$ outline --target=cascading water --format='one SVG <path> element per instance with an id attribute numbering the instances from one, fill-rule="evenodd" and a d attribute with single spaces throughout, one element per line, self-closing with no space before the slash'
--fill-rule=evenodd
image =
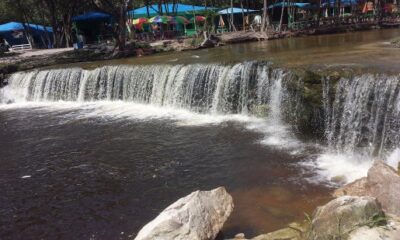
<path id="1" fill-rule="evenodd" d="M 8 78 L 8 85 L 0 90 L 0 103 L 24 103 L 29 102 L 50 104 L 54 102 L 92 103 L 107 102 L 107 111 L 115 111 L 117 116 L 123 114 L 117 103 L 126 105 L 144 104 L 148 110 L 156 106 L 155 112 L 170 108 L 208 116 L 231 116 L 236 115 L 257 117 L 257 121 L 252 121 L 246 128 L 265 133 L 265 138 L 260 142 L 271 145 L 298 150 L 302 148 L 294 136 L 297 120 L 306 112 L 302 111 L 304 83 L 301 79 L 284 70 L 271 68 L 267 62 L 245 62 L 232 65 L 205 64 L 183 65 L 106 66 L 92 70 L 83 70 L 78 68 L 36 71 L 24 73 L 17 73 Z M 320 156 L 316 162 L 321 174 L 331 178 L 340 175 L 348 176 L 348 181 L 364 176 L 374 157 L 386 157 L 393 166 L 397 164 L 400 141 L 400 82 L 399 77 L 367 74 L 349 79 L 343 78 L 336 82 L 327 78 L 322 78 L 323 104 L 324 111 L 325 133 L 329 150 Z M 132 112 L 143 110 L 135 108 Z"/>
<path id="2" fill-rule="evenodd" d="M 292 81 L 292 75 L 279 69 L 272 69 L 268 63 L 260 62 L 246 62 L 233 65 L 202 64 L 190 65 L 126 66 L 107 66 L 92 70 L 83 70 L 78 68 L 54 70 L 37 71 L 26 73 L 16 73 L 10 77 L 8 86 L 0 90 L 0 102 L 6 103 L 15 102 L 56 102 L 61 101 L 81 103 L 101 102 L 114 103 L 118 101 L 128 104 L 145 104 L 151 107 L 157 107 L 187 110 L 193 113 L 198 113 L 210 115 L 239 115 L 250 116 L 253 120 L 247 127 L 252 130 L 264 132 L 267 136 L 262 142 L 266 144 L 284 148 L 297 146 L 297 142 L 291 133 L 291 127 L 282 123 L 285 117 L 292 116 L 300 95 L 295 93 L 297 89 L 288 90 L 288 83 Z"/>
<path id="3" fill-rule="evenodd" d="M 247 62 L 231 66 L 221 65 L 194 65 L 132 66 L 108 66 L 89 71 L 76 68 L 69 69 L 51 70 L 15 74 L 10 77 L 8 86 L 1 90 L 1 103 L 19 102 L 62 101 L 82 102 L 105 101 L 122 101 L 185 109 L 196 112 L 207 113 L 236 114 L 250 114 L 268 108 L 272 118 L 279 122 L 281 118 L 281 99 L 283 94 L 287 94 L 284 86 L 285 76 L 281 70 L 272 70 L 267 63 Z"/>
<path id="4" fill-rule="evenodd" d="M 394 76 L 366 74 L 349 79 L 343 78 L 336 83 L 336 87 L 330 86 L 331 82 L 327 79 L 323 79 L 325 119 L 325 133 L 329 148 L 329 152 L 321 156 L 317 163 L 329 177 L 334 177 L 340 175 L 348 176 L 352 180 L 359 177 L 364 176 L 371 165 L 373 160 L 378 158 L 387 160 L 393 167 L 397 167 L 400 156 L 398 149 L 400 146 L 400 81 L 399 77 Z M 333 99 L 330 98 L 332 88 L 335 90 Z"/>
<path id="5" fill-rule="evenodd" d="M 348 152 L 353 152 L 361 150 L 369 155 L 380 156 L 384 155 L 389 150 L 399 145 L 400 141 L 400 135 L 398 134 L 400 130 L 400 94 L 399 96 L 400 80 L 396 77 L 390 77 L 382 75 L 364 75 L 350 80 L 346 79 L 341 79 L 337 84 L 335 100 L 332 107 L 332 114 L 329 121 L 330 123 L 327 127 L 327 137 L 330 146 Z"/>

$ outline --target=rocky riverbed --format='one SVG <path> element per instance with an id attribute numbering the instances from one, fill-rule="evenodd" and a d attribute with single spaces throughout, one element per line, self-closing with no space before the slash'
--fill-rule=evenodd
<path id="1" fill-rule="evenodd" d="M 391 167 L 380 161 L 376 161 L 370 169 L 367 177 L 357 180 L 338 189 L 333 193 L 334 199 L 324 205 L 317 208 L 311 216 L 306 215 L 303 222 L 290 224 L 285 228 L 251 238 L 251 240 L 347 240 L 400 240 L 400 175 Z M 233 210 L 233 202 L 231 197 L 224 188 L 219 188 L 209 191 L 197 191 L 179 200 L 167 208 L 155 219 L 146 225 L 134 240 L 161 239 L 188 239 L 211 240 L 216 238 L 224 223 Z M 224 238 L 234 240 L 243 240 L 248 239 L 244 234 L 240 233 L 232 238 Z"/>

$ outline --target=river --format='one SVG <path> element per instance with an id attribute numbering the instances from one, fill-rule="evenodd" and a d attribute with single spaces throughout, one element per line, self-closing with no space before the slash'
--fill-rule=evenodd
<path id="1" fill-rule="evenodd" d="M 399 66 L 387 62 L 397 60 L 400 50 L 390 48 L 385 42 L 400 32 L 396 29 L 301 38 L 233 45 L 220 48 L 180 53 L 168 53 L 141 58 L 63 66 L 51 69 L 15 74 L 9 78 L 9 85 L 0 90 L 0 185 L 3 192 L 0 198 L 0 235 L 5 239 L 124 239 L 136 234 L 139 229 L 171 203 L 195 190 L 225 186 L 234 198 L 235 210 L 223 229 L 224 236 L 231 237 L 239 231 L 251 236 L 275 230 L 293 221 L 300 221 L 316 207 L 329 200 L 332 189 L 340 183 L 348 182 L 364 175 L 374 157 L 380 156 L 394 166 L 399 153 L 400 81 L 395 73 Z M 301 66 L 338 66 L 372 68 L 381 73 L 361 74 L 349 79 L 343 78 L 334 84 L 328 79 L 320 79 L 321 93 L 320 101 L 323 111 L 323 138 L 300 131 L 297 122 L 305 113 L 302 104 L 306 102 L 302 96 L 306 80 L 294 76 L 287 68 Z M 372 54 L 375 60 L 364 57 Z M 333 88 L 336 94 L 328 93 Z"/>

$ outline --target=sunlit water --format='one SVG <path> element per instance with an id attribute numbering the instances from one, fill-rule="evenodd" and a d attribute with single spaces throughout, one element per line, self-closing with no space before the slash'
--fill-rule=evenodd
<path id="1" fill-rule="evenodd" d="M 9 86 L 0 92 L 0 186 L 3 191 L 0 197 L 0 236 L 9 239 L 87 239 L 124 239 L 134 234 L 145 224 L 171 203 L 195 190 L 226 186 L 234 198 L 235 210 L 223 229 L 225 236 L 230 237 L 239 232 L 251 236 L 277 229 L 293 221 L 300 221 L 317 206 L 329 200 L 332 187 L 365 176 L 373 161 L 372 152 L 376 152 L 392 166 L 397 166 L 399 158 L 398 118 L 400 102 L 398 92 L 398 78 L 389 76 L 363 75 L 355 79 L 344 79 L 340 82 L 345 90 L 335 97 L 340 103 L 337 108 L 325 108 L 332 112 L 326 126 L 327 143 L 303 136 L 283 120 L 285 113 L 298 99 L 287 91 L 288 74 L 280 69 L 271 70 L 266 63 L 246 62 L 233 65 L 215 64 L 175 64 L 193 62 L 197 63 L 221 61 L 222 57 L 227 61 L 254 59 L 265 60 L 273 58 L 290 66 L 300 64 L 357 65 L 396 72 L 398 65 L 388 66 L 387 61 L 397 60 L 396 49 L 389 50 L 384 42 L 399 33 L 398 29 L 340 35 L 324 36 L 228 46 L 218 49 L 193 52 L 167 54 L 136 59 L 113 61 L 109 64 L 158 62 L 170 64 L 164 67 L 118 66 L 86 71 L 79 69 L 52 70 L 15 75 Z M 251 113 L 257 105 L 268 105 L 266 118 Z M 387 110 L 369 113 L 369 100 L 376 106 L 394 106 Z M 87 63 L 79 66 L 91 68 L 105 63 Z M 380 121 L 387 127 L 383 130 L 374 123 Z M 347 109 L 359 109 L 362 114 Z"/>
<path id="2" fill-rule="evenodd" d="M 214 116 L 191 113 L 183 110 L 163 109 L 143 105 L 104 102 L 79 104 L 63 103 L 38 103 L 9 106 L 0 108 L 0 139 L 1 173 L 0 183 L 2 191 L 1 197 L 0 228 L 2 237 L 13 239 L 63 238 L 70 239 L 82 238 L 107 239 L 125 238 L 130 234 L 134 234 L 148 221 L 155 217 L 159 212 L 177 199 L 197 189 L 209 189 L 225 185 L 235 200 L 235 211 L 224 227 L 224 234 L 230 237 L 240 231 L 252 235 L 276 229 L 292 221 L 304 219 L 304 212 L 311 213 L 314 207 L 328 200 L 330 188 L 310 183 L 304 179 L 313 175 L 299 165 L 301 157 L 289 153 L 284 149 L 262 144 L 263 139 L 273 137 L 273 133 L 251 130 L 252 125 L 259 124 L 261 120 L 241 115 Z M 290 145 L 291 150 L 297 146 Z"/>
<path id="3" fill-rule="evenodd" d="M 391 40 L 400 36 L 400 28 L 394 29 L 385 29 L 370 31 L 365 31 L 326 35 L 311 36 L 247 43 L 228 45 L 221 47 L 209 49 L 202 49 L 197 51 L 175 52 L 170 52 L 136 58 L 132 58 L 120 59 L 109 61 L 105 64 L 177 64 L 200 63 L 228 63 L 244 61 L 263 60 L 272 61 L 284 67 L 314 66 L 319 67 L 351 67 L 362 68 L 366 71 L 374 70 L 399 73 L 400 67 L 397 63 L 400 62 L 400 48 L 395 48 L 389 44 Z M 88 68 L 103 66 L 105 62 L 77 63 L 77 65 Z M 68 63 L 68 68 L 72 65 Z"/>

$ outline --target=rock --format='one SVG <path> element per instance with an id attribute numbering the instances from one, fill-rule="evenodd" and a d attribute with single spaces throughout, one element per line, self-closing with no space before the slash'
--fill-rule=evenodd
<path id="1" fill-rule="evenodd" d="M 337 184 L 342 184 L 342 185 L 346 183 L 346 176 L 342 175 L 338 175 L 340 176 L 335 176 L 331 178 L 331 181 Z"/>
<path id="2" fill-rule="evenodd" d="M 211 48 L 215 47 L 217 43 L 216 42 L 209 39 L 205 39 L 200 45 L 201 48 Z"/>
<path id="3" fill-rule="evenodd" d="M 398 171 L 397 172 L 399 176 L 400 174 L 400 162 L 399 160 L 398 167 Z"/>
<path id="4" fill-rule="evenodd" d="M 224 33 L 218 36 L 219 40 L 220 41 L 224 43 L 236 43 L 252 41 L 264 40 L 269 39 L 268 35 L 262 32 L 244 31 L 239 31 L 235 32 L 232 32 Z"/>
<path id="5" fill-rule="evenodd" d="M 358 227 L 370 224 L 372 220 L 385 216 L 379 204 L 375 198 L 369 197 L 364 197 L 344 196 L 333 200 L 321 207 L 318 207 L 313 216 L 312 225 L 310 235 L 310 239 L 314 240 L 337 239 L 347 239 L 349 233 Z"/>
<path id="6" fill-rule="evenodd" d="M 396 38 L 394 39 L 390 42 L 394 47 L 396 47 L 400 48 L 400 38 Z"/>
<path id="7" fill-rule="evenodd" d="M 142 228 L 135 239 L 136 240 L 166 240 L 170 239 L 179 240 L 189 239 L 194 240 L 204 240 L 208 239 L 213 240 L 217 235 L 223 226 L 223 225 L 233 210 L 233 202 L 232 198 L 223 187 L 220 187 L 210 191 L 197 191 L 192 193 L 187 196 L 180 199 L 168 207 L 162 212 L 152 221 Z"/>
<path id="8" fill-rule="evenodd" d="M 295 229 L 289 227 L 287 228 L 282 229 L 269 233 L 260 235 L 256 237 L 251 239 L 252 240 L 284 240 L 299 240 L 303 239 L 302 237 L 302 233 L 299 231 Z"/>
<path id="9" fill-rule="evenodd" d="M 380 226 L 372 228 L 365 226 L 357 229 L 351 233 L 350 232 L 349 240 L 361 240 L 359 239 L 366 240 L 400 240 L 400 218 L 393 216 L 394 217 L 389 217 L 388 223 L 384 226 Z"/>
<path id="10" fill-rule="evenodd" d="M 400 216 L 400 177 L 393 168 L 386 164 L 382 161 L 375 161 L 372 167 L 369 169 L 367 178 L 362 178 L 339 189 L 334 192 L 334 196 L 341 196 L 345 195 L 356 196 L 366 196 L 375 197 L 379 201 L 382 206 L 383 210 L 387 213 L 396 215 Z"/>
<path id="11" fill-rule="evenodd" d="M 356 196 L 365 196 L 366 194 L 366 187 L 367 179 L 368 178 L 364 177 L 346 185 L 334 191 L 333 195 L 335 196 L 333 197 L 338 197 L 347 195 Z"/>
<path id="12" fill-rule="evenodd" d="M 303 240 L 308 232 L 309 228 L 309 225 L 306 221 L 302 224 L 296 222 L 289 224 L 288 223 L 288 227 L 272 232 L 265 234 L 260 235 L 255 237 L 249 240 Z"/>
<path id="13" fill-rule="evenodd" d="M 234 238 L 235 240 L 239 240 L 246 239 L 245 236 L 245 234 L 243 233 L 239 233 L 237 234 L 236 234 Z"/>
<path id="14" fill-rule="evenodd" d="M 382 205 L 383 209 L 386 213 L 393 214 L 400 216 L 400 177 L 393 168 L 389 166 L 382 161 L 375 161 L 374 165 L 371 168 L 368 173 L 366 189 L 367 189 L 366 195 L 376 197 Z"/>

